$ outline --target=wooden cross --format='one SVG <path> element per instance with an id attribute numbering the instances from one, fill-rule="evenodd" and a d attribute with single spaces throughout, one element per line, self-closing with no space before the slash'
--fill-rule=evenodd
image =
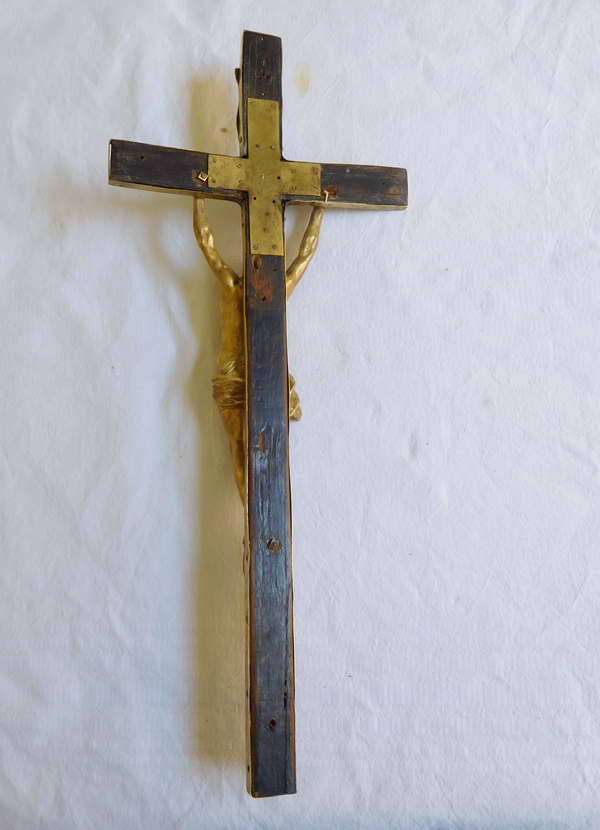
<path id="1" fill-rule="evenodd" d="M 245 481 L 238 482 L 246 507 L 245 568 L 247 587 L 247 658 L 248 790 L 255 798 L 296 792 L 295 747 L 294 670 L 292 604 L 291 516 L 288 437 L 290 388 L 288 378 L 286 332 L 286 287 L 284 217 L 286 204 L 305 203 L 315 206 L 401 209 L 407 207 L 407 178 L 405 169 L 366 166 L 291 162 L 284 160 L 281 149 L 282 65 L 281 40 L 277 37 L 246 31 L 243 36 L 241 70 L 235 70 L 240 89 L 238 124 L 241 151 L 240 158 L 117 140 L 110 141 L 109 183 L 235 201 L 241 206 L 244 232 L 244 271 L 240 286 L 240 307 L 245 318 L 245 340 L 240 357 L 245 370 L 245 401 L 240 404 L 245 415 Z"/>

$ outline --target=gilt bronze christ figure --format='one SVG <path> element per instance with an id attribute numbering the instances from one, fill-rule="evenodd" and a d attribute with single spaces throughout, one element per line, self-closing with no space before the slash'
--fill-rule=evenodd
<path id="1" fill-rule="evenodd" d="M 244 335 L 243 281 L 222 259 L 215 248 L 214 239 L 206 214 L 204 200 L 199 197 L 194 197 L 194 231 L 199 245 L 211 269 L 221 284 L 221 310 L 222 344 L 218 360 L 218 370 L 213 379 L 213 396 L 221 415 L 224 426 L 229 435 L 237 487 L 243 504 L 245 497 L 245 478 L 246 452 L 244 435 L 245 429 L 245 358 Z M 285 273 L 287 300 L 305 272 L 317 248 L 320 228 L 324 207 L 314 207 L 301 243 L 298 255 Z M 289 375 L 289 418 L 298 421 L 301 416 L 300 402 L 293 377 Z"/>
<path id="2" fill-rule="evenodd" d="M 247 687 L 247 786 L 255 798 L 296 792 L 292 559 L 288 421 L 300 417 L 299 399 L 287 367 L 286 302 L 316 250 L 323 210 L 348 207 L 398 209 L 407 207 L 407 171 L 400 168 L 288 161 L 283 157 L 281 135 L 281 39 L 247 30 L 243 35 L 241 66 L 235 73 L 239 86 L 238 128 L 241 156 L 233 157 L 118 140 L 110 141 L 109 183 L 194 196 L 194 229 L 199 245 L 221 285 L 222 345 L 212 391 L 231 443 L 237 487 L 245 508 L 244 568 L 246 577 Z M 236 275 L 218 255 L 204 209 L 205 198 L 227 199 L 241 205 L 245 263 L 241 275 Z M 314 207 L 296 259 L 286 270 L 284 219 L 287 204 L 307 204 Z"/>

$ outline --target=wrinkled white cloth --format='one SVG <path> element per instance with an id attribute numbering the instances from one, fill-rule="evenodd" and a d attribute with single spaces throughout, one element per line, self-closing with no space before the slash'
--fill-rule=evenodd
<path id="1" fill-rule="evenodd" d="M 0 826 L 20 830 L 214 828 L 599 828 L 600 430 L 599 254 L 600 16 L 588 0 L 500 2 L 280 2 L 4 0 L 1 11 L 0 401 Z M 289 355 L 305 415 L 291 430 L 294 530 L 298 795 L 255 801 L 245 793 L 243 520 L 224 431 L 210 393 L 220 336 L 218 287 L 194 241 L 189 197 L 112 188 L 107 185 L 107 140 L 117 138 L 236 154 L 236 68 L 244 27 L 283 37 L 283 153 L 293 160 L 406 166 L 411 204 L 406 212 L 330 212 L 323 220 L 320 248 L 289 304 Z M 208 206 L 220 251 L 235 269 L 241 266 L 239 208 L 215 202 Z M 309 213 L 299 209 L 288 212 L 289 249 L 294 255 Z"/>

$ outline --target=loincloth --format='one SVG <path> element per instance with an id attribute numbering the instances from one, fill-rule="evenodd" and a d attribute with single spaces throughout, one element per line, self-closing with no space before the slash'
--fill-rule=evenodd
<path id="1" fill-rule="evenodd" d="M 244 366 L 241 361 L 229 361 L 218 367 L 221 371 L 212 378 L 213 397 L 220 411 L 225 409 L 242 408 L 245 406 L 246 395 L 245 391 Z"/>
<path id="2" fill-rule="evenodd" d="M 219 367 L 222 371 L 216 374 L 212 379 L 213 397 L 220 411 L 231 409 L 241 409 L 245 407 L 246 398 L 245 381 L 239 362 L 231 361 Z M 295 388 L 295 379 L 289 374 L 289 417 L 294 420 L 299 420 L 302 414 L 298 393 Z"/>

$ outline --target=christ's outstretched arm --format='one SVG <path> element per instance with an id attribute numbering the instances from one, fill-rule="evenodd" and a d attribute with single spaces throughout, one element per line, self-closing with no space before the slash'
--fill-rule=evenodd
<path id="1" fill-rule="evenodd" d="M 289 299 L 294 289 L 304 274 L 317 248 L 318 244 L 319 234 L 324 208 L 320 207 L 314 207 L 307 227 L 301 242 L 298 255 L 286 271 L 286 297 Z"/>
<path id="2" fill-rule="evenodd" d="M 224 287 L 231 287 L 242 284 L 240 278 L 221 258 L 214 245 L 214 237 L 206 215 L 204 198 L 194 197 L 194 211 L 193 220 L 194 230 L 198 244 L 202 251 L 212 271 Z"/>

